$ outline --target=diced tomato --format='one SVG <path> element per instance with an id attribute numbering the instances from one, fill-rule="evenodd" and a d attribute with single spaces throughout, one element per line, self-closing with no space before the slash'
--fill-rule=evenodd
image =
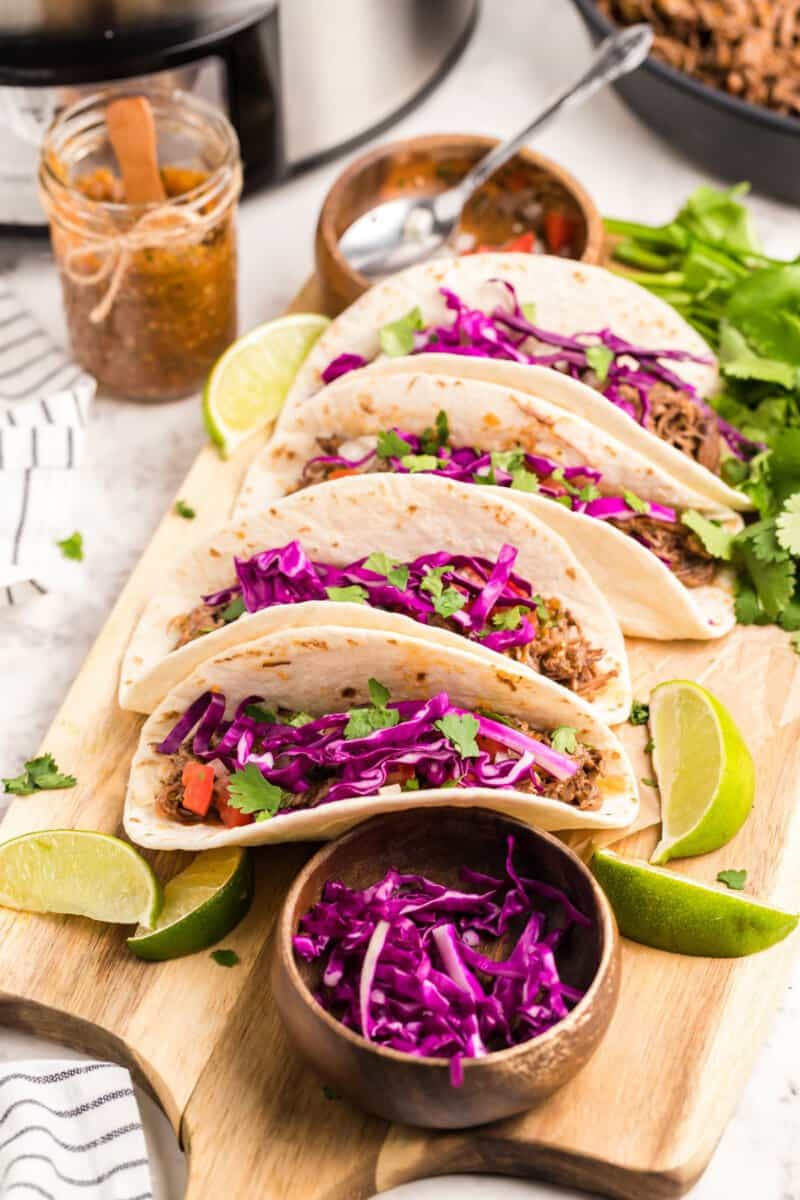
<path id="1" fill-rule="evenodd" d="M 227 787 L 222 787 L 217 790 L 216 805 L 221 820 L 226 827 L 237 827 L 252 823 L 255 819 L 254 815 L 244 813 L 235 807 L 228 804 L 229 793 Z"/>
<path id="2" fill-rule="evenodd" d="M 184 767 L 181 778 L 183 789 L 182 803 L 183 807 L 200 816 L 206 816 L 211 804 L 215 776 L 213 766 L 194 761 L 188 761 Z"/>
<path id="3" fill-rule="evenodd" d="M 356 474 L 356 471 L 348 468 L 337 468 L 326 476 L 326 481 L 329 481 Z"/>
<path id="4" fill-rule="evenodd" d="M 557 209 L 545 211 L 543 220 L 546 239 L 549 251 L 555 254 L 572 242 L 576 231 L 576 221 Z"/>
<path id="5" fill-rule="evenodd" d="M 528 231 L 509 241 L 502 249 L 509 252 L 532 253 L 535 245 L 535 235 L 532 231 Z"/>

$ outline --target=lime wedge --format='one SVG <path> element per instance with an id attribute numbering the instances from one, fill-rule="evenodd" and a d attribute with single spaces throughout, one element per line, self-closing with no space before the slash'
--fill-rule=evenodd
<path id="1" fill-rule="evenodd" d="M 784 939 L 798 925 L 799 915 L 768 906 L 749 896 L 698 882 L 669 870 L 636 860 L 626 860 L 610 850 L 599 850 L 593 856 L 591 868 L 614 910 L 621 933 L 630 939 L 652 947 L 681 954 L 719 958 L 745 956 L 765 949 Z"/>
<path id="2" fill-rule="evenodd" d="M 0 844 L 0 905 L 24 911 L 81 915 L 99 921 L 126 924 L 156 921 L 163 899 L 162 888 L 149 865 L 131 845 L 113 836 L 92 831 L 63 829 L 27 833 Z"/>
<path id="3" fill-rule="evenodd" d="M 276 418 L 299 368 L 314 343 L 331 321 L 322 315 L 301 313 L 287 315 L 257 327 L 233 343 L 212 368 L 203 393 L 203 416 L 208 435 L 226 457 L 250 434 Z"/>
<path id="4" fill-rule="evenodd" d="M 234 928 L 249 910 L 253 892 L 252 867 L 246 850 L 239 847 L 227 847 L 200 853 L 186 869 L 166 884 L 164 891 L 164 904 L 156 926 L 148 929 L 144 922 L 128 940 L 129 947 L 140 958 L 151 960 L 165 960 L 197 952 L 222 939 Z"/>
<path id="5" fill-rule="evenodd" d="M 755 771 L 750 753 L 730 714 L 712 694 L 694 682 L 678 680 L 657 685 L 650 697 L 650 731 L 654 743 L 653 764 L 661 795 L 662 811 L 662 835 L 650 862 L 662 864 L 672 859 L 702 854 L 720 848 L 738 832 L 751 810 L 755 791 Z"/>

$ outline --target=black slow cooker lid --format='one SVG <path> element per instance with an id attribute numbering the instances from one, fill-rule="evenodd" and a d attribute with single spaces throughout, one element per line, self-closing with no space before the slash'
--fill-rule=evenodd
<path id="1" fill-rule="evenodd" d="M 0 84 L 8 86 L 47 86 L 124 78 L 153 72 L 184 63 L 208 53 L 243 28 L 254 23 L 276 5 L 273 0 L 122 0 L 0 0 Z"/>

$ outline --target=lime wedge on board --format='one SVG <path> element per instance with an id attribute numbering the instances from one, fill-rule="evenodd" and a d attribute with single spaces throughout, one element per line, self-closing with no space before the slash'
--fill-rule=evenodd
<path id="1" fill-rule="evenodd" d="M 276 418 L 300 366 L 311 348 L 330 321 L 322 315 L 301 313 L 286 315 L 255 328 L 232 344 L 211 369 L 203 394 L 203 416 L 208 435 L 226 457 L 250 434 Z"/>
<path id="2" fill-rule="evenodd" d="M 599 850 L 592 856 L 591 869 L 612 905 L 621 933 L 630 939 L 655 948 L 681 954 L 719 958 L 742 957 L 765 949 L 781 941 L 797 927 L 799 915 L 768 906 L 749 896 L 695 881 L 672 871 L 637 860 L 627 860 L 609 850 Z"/>
<path id="3" fill-rule="evenodd" d="M 140 926 L 128 941 L 129 948 L 140 958 L 151 960 L 165 960 L 197 952 L 222 939 L 234 928 L 249 910 L 253 893 L 253 878 L 252 867 L 247 851 L 239 847 L 226 847 L 200 853 L 187 868 L 165 885 L 163 906 L 156 927 Z"/>
<path id="4" fill-rule="evenodd" d="M 707 690 L 692 681 L 676 680 L 657 685 L 650 697 L 650 732 L 654 743 L 653 764 L 661 795 L 662 813 L 662 835 L 650 861 L 661 865 L 672 859 L 707 853 L 728 843 L 742 826 L 752 807 L 755 789 L 755 771 L 751 755 L 733 719 L 721 703 Z"/>
<path id="5" fill-rule="evenodd" d="M 130 844 L 110 835 L 86 830 L 61 829 L 27 833 L 0 844 L 0 905 L 24 911 L 81 915 L 99 921 L 126 924 L 155 922 L 164 900 L 161 885 L 147 862 Z"/>

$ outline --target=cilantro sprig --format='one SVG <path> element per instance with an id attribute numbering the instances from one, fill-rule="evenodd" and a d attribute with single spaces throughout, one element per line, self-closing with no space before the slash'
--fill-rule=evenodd
<path id="1" fill-rule="evenodd" d="M 368 689 L 371 702 L 370 706 L 351 709 L 347 724 L 344 729 L 344 737 L 349 740 L 364 738 L 381 729 L 394 727 L 400 722 L 400 715 L 397 709 L 388 709 L 389 690 L 375 678 L 369 678 Z"/>
<path id="2" fill-rule="evenodd" d="M 256 815 L 256 820 L 265 820 L 278 813 L 283 795 L 282 789 L 266 779 L 254 763 L 249 763 L 242 769 L 234 772 L 228 777 L 229 805 L 244 813 Z"/>
<path id="3" fill-rule="evenodd" d="M 17 777 L 2 778 L 4 793 L 22 796 L 30 795 L 38 791 L 69 789 L 77 785 L 76 777 L 61 772 L 52 754 L 47 753 L 25 762 L 22 772 Z"/>

